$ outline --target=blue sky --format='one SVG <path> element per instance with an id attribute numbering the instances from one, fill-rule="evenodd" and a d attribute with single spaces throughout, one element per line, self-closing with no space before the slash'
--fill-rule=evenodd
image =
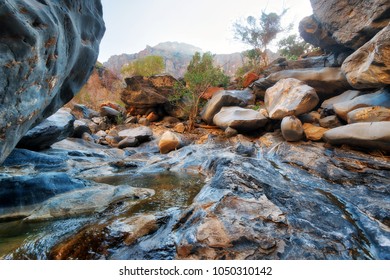
<path id="1" fill-rule="evenodd" d="M 195 0 L 102 0 L 105 21 L 107 30 L 101 44 L 100 49 L 99 61 L 105 62 L 111 55 L 125 53 L 137 53 L 148 45 L 153 46 L 161 42 L 174 41 L 187 43 L 199 47 L 205 51 L 210 51 L 214 53 L 231 53 L 248 49 L 247 46 L 233 39 L 232 25 L 237 20 L 250 15 L 257 16 L 264 10 L 268 12 L 281 12 L 284 7 L 289 9 L 284 18 L 285 25 L 291 22 L 296 23 L 293 32 L 298 33 L 298 23 L 303 17 L 312 14 L 310 0 Z"/>

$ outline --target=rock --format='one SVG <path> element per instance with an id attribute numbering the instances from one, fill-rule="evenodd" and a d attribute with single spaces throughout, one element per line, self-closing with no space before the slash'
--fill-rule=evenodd
<path id="1" fill-rule="evenodd" d="M 168 124 L 170 125 L 175 124 L 180 122 L 181 121 L 177 118 L 171 116 L 168 116 L 164 117 L 163 121 Z"/>
<path id="2" fill-rule="evenodd" d="M 90 133 L 86 132 L 84 132 L 81 137 L 81 139 L 82 139 L 87 142 L 95 143 L 95 139 Z"/>
<path id="3" fill-rule="evenodd" d="M 138 119 L 138 124 L 142 125 L 143 126 L 149 126 L 150 124 L 150 120 L 146 118 L 143 117 Z"/>
<path id="4" fill-rule="evenodd" d="M 304 123 L 306 124 L 303 124 L 303 128 L 306 138 L 306 139 L 314 141 L 319 141 L 322 139 L 325 132 L 329 130 L 328 129 L 321 127 L 316 126 L 308 123 Z"/>
<path id="5" fill-rule="evenodd" d="M 283 119 L 284 117 L 293 115 L 297 116 L 311 111 L 318 104 L 319 100 L 315 90 L 311 87 L 296 79 L 290 78 L 278 81 L 273 87 L 267 89 L 265 96 L 265 105 L 269 114 L 269 118 L 274 119 Z"/>
<path id="6" fill-rule="evenodd" d="M 17 146 L 17 147 L 22 148 L 33 150 L 42 150 L 48 148 L 53 144 L 62 140 L 68 137 L 73 134 L 73 124 L 75 120 L 74 116 L 64 109 L 60 109 L 54 114 L 32 129 L 28 131 L 26 135 L 21 139 Z"/>
<path id="7" fill-rule="evenodd" d="M 379 106 L 390 107 L 390 89 L 383 89 L 373 93 L 369 94 L 362 95 L 351 100 L 345 102 L 334 104 L 333 107 L 334 110 L 337 115 L 344 120 L 347 121 L 347 114 L 352 111 L 359 108 L 366 107 Z"/>
<path id="8" fill-rule="evenodd" d="M 305 114 L 303 114 L 298 117 L 301 122 L 304 123 L 318 123 L 321 117 L 320 113 L 317 112 L 317 111 L 313 111 Z"/>
<path id="9" fill-rule="evenodd" d="M 185 125 L 183 123 L 179 123 L 175 125 L 173 129 L 174 131 L 180 133 L 184 133 L 186 129 Z"/>
<path id="10" fill-rule="evenodd" d="M 349 101 L 362 94 L 362 92 L 355 90 L 349 90 L 339 95 L 326 100 L 321 104 L 321 108 L 323 108 L 329 110 L 333 110 L 333 105 L 337 103 L 341 103 L 344 102 Z"/>
<path id="11" fill-rule="evenodd" d="M 131 116 L 127 118 L 126 117 L 125 124 L 136 124 L 138 121 L 137 117 L 133 116 Z"/>
<path id="12" fill-rule="evenodd" d="M 100 108 L 104 107 L 108 107 L 113 109 L 121 113 L 124 113 L 125 111 L 125 109 L 120 105 L 114 102 L 105 102 L 101 104 L 100 103 Z"/>
<path id="13" fill-rule="evenodd" d="M 97 111 L 93 110 L 82 104 L 74 104 L 72 112 L 76 113 L 81 113 L 82 115 L 81 119 L 82 118 L 91 119 L 94 117 L 99 117 L 100 115 Z"/>
<path id="14" fill-rule="evenodd" d="M 358 89 L 363 89 L 380 88 L 390 84 L 390 22 L 389 25 L 382 30 L 377 35 L 351 55 L 343 63 L 342 68 L 351 86 Z M 390 4 L 388 4 L 388 10 L 390 13 Z M 387 21 L 390 21 L 389 16 Z"/>
<path id="15" fill-rule="evenodd" d="M 201 98 L 206 99 L 204 100 L 208 100 L 211 99 L 214 95 L 216 93 L 220 91 L 223 91 L 224 89 L 225 88 L 217 87 L 210 87 L 202 94 Z"/>
<path id="16" fill-rule="evenodd" d="M 213 123 L 219 127 L 224 130 L 230 127 L 240 132 L 246 132 L 253 131 L 265 126 L 268 121 L 268 119 L 259 112 L 251 109 L 246 109 L 239 107 L 222 107 L 220 111 L 215 115 L 213 119 Z"/>
<path id="17" fill-rule="evenodd" d="M 320 126 L 324 128 L 328 128 L 329 129 L 338 127 L 342 125 L 338 117 L 334 115 L 333 115 L 320 119 L 319 122 Z"/>
<path id="18" fill-rule="evenodd" d="M 147 117 L 146 117 L 149 122 L 154 122 L 158 121 L 160 117 L 154 112 L 150 112 L 152 113 L 149 113 Z"/>
<path id="19" fill-rule="evenodd" d="M 206 123 L 211 124 L 215 115 L 220 111 L 222 107 L 233 106 L 237 106 L 244 107 L 254 102 L 255 97 L 250 90 L 245 90 L 241 91 L 235 90 L 231 90 L 227 91 L 222 91 L 218 92 L 210 99 L 201 113 L 201 117 Z"/>
<path id="20" fill-rule="evenodd" d="M 390 121 L 390 109 L 385 107 L 377 106 L 373 107 L 365 107 L 361 108 L 351 111 L 347 114 L 347 119 L 349 124 L 353 123 L 362 122 L 373 122 Z"/>
<path id="21" fill-rule="evenodd" d="M 100 112 L 101 116 L 106 117 L 107 117 L 112 120 L 115 120 L 121 116 L 121 112 L 120 112 L 117 110 L 107 106 L 103 106 L 100 108 Z"/>
<path id="22" fill-rule="evenodd" d="M 286 116 L 288 117 L 284 117 L 281 123 L 281 129 L 283 137 L 286 141 L 291 141 L 293 142 L 302 140 L 304 131 L 303 132 L 303 127 L 301 121 L 297 118 L 294 116 Z"/>
<path id="23" fill-rule="evenodd" d="M 242 84 L 243 88 L 247 88 L 248 87 L 254 82 L 259 79 L 259 75 L 257 75 L 257 74 L 253 72 L 250 72 L 244 75 Z"/>
<path id="24" fill-rule="evenodd" d="M 96 131 L 95 135 L 100 138 L 108 136 L 107 135 L 107 133 L 105 131 L 101 130 L 97 132 Z"/>
<path id="25" fill-rule="evenodd" d="M 168 153 L 171 151 L 178 149 L 181 145 L 181 140 L 178 135 L 170 131 L 166 131 L 162 136 L 160 140 L 158 145 L 161 153 L 164 154 Z"/>
<path id="26" fill-rule="evenodd" d="M 225 129 L 225 133 L 226 137 L 230 137 L 228 138 L 236 136 L 238 133 L 238 131 L 237 130 L 230 127 L 228 127 Z"/>
<path id="27" fill-rule="evenodd" d="M 124 138 L 127 137 L 132 137 L 136 139 L 141 143 L 143 142 L 150 141 L 153 135 L 153 134 L 152 130 L 148 127 L 144 126 L 140 126 L 140 127 L 129 129 L 123 130 L 118 133 L 119 136 Z"/>
<path id="28" fill-rule="evenodd" d="M 118 148 L 122 149 L 124 148 L 131 147 L 135 147 L 139 146 L 140 143 L 139 142 L 135 137 L 126 137 L 118 143 Z"/>
<path id="29" fill-rule="evenodd" d="M 114 186 L 106 185 L 99 186 L 95 186 L 62 194 L 48 200 L 34 210 L 24 221 L 39 221 L 57 218 L 65 218 L 102 212 L 111 204 L 117 203 L 122 201 L 144 199 L 153 195 L 155 190 L 135 188 L 127 185 Z"/>
<path id="30" fill-rule="evenodd" d="M 92 122 L 87 122 L 89 127 L 93 133 L 98 131 L 101 130 L 107 130 L 109 127 L 109 122 L 107 118 L 108 117 L 94 117 L 93 119 L 92 117 Z"/>
<path id="31" fill-rule="evenodd" d="M 23 136 L 27 133 L 30 128 L 54 113 L 65 104 L 73 98 L 87 80 L 93 70 L 98 54 L 99 44 L 105 29 L 102 14 L 102 7 L 100 1 L 84 1 L 80 2 L 69 0 L 66 4 L 51 0 L 31 2 L 27 1 L 11 0 L 0 4 L 0 25 L 3 31 L 0 40 L 1 51 L 0 66 L 0 132 L 0 162 L 1 164 Z"/>
<path id="32" fill-rule="evenodd" d="M 324 134 L 324 139 L 329 143 L 333 145 L 342 145 L 344 144 L 364 148 L 382 150 L 390 153 L 390 122 L 365 122 L 363 123 L 356 123 L 332 129 L 328 131 Z"/>
<path id="33" fill-rule="evenodd" d="M 346 1 L 332 0 L 328 1 L 318 0 L 311 0 L 314 16 L 317 21 L 320 22 L 322 27 L 343 47 L 355 50 L 363 45 L 377 34 L 381 30 L 389 24 L 390 20 L 389 16 L 390 10 L 390 5 L 389 1 L 385 0 L 359 1 L 361 0 Z"/>
<path id="34" fill-rule="evenodd" d="M 266 90 L 276 84 L 280 80 L 290 78 L 297 79 L 314 88 L 321 101 L 325 100 L 340 94 L 343 92 L 352 88 L 349 84 L 344 74 L 340 68 L 332 67 L 323 67 L 325 68 L 303 69 L 285 70 L 274 73 L 264 78 L 259 79 L 258 81 L 254 82 L 254 89 L 258 98 L 264 96 Z"/>
<path id="35" fill-rule="evenodd" d="M 75 120 L 73 126 L 74 126 L 74 130 L 72 136 L 72 137 L 77 138 L 81 138 L 83 134 L 83 133 L 87 133 L 92 134 L 92 132 L 91 130 L 85 121 L 81 120 Z"/>

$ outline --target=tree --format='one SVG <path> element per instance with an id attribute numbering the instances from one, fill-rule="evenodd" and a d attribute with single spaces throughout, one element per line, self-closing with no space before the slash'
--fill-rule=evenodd
<path id="1" fill-rule="evenodd" d="M 280 54 L 288 59 L 292 60 L 296 60 L 302 55 L 314 50 L 314 46 L 306 42 L 300 37 L 295 34 L 293 34 L 279 41 L 278 44 Z"/>
<path id="2" fill-rule="evenodd" d="M 184 101 L 187 106 L 186 111 L 188 112 L 189 130 L 194 130 L 196 117 L 198 113 L 200 101 L 203 94 L 210 86 L 227 86 L 229 79 L 220 68 L 213 65 L 213 55 L 208 52 L 202 55 L 198 52 L 196 52 L 191 61 L 184 76 L 185 85 L 178 83 L 175 87 L 175 93 L 171 99 L 172 103 L 178 104 L 180 101 Z"/>
<path id="3" fill-rule="evenodd" d="M 147 56 L 134 61 L 122 67 L 121 71 L 122 75 L 127 76 L 138 75 L 147 77 L 162 73 L 165 69 L 164 61 L 163 57 L 159 56 L 155 56 L 151 55 L 153 56 Z"/>
<path id="4" fill-rule="evenodd" d="M 276 37 L 280 32 L 284 31 L 289 28 L 283 28 L 281 24 L 281 19 L 288 10 L 284 10 L 281 14 L 273 13 L 266 13 L 262 11 L 259 20 L 252 16 L 248 16 L 245 22 L 235 22 L 233 26 L 235 38 L 253 47 L 253 53 L 250 53 L 251 57 L 247 56 L 251 61 L 251 58 L 256 66 L 257 64 L 259 68 L 268 66 L 268 60 L 266 50 L 269 45 Z"/>

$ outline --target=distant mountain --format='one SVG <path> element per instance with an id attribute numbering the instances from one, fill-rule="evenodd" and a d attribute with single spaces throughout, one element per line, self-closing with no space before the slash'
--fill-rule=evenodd
<path id="1" fill-rule="evenodd" d="M 121 69 L 125 64 L 143 57 L 151 55 L 158 55 L 163 57 L 165 62 L 166 68 L 165 72 L 170 74 L 177 78 L 183 77 L 191 60 L 196 51 L 202 53 L 202 49 L 188 44 L 175 42 L 164 42 L 166 43 L 161 43 L 153 47 L 148 46 L 143 50 L 138 53 L 132 54 L 124 54 L 111 56 L 104 64 L 105 67 L 113 71 L 114 73 L 119 74 Z M 238 68 L 242 66 L 243 62 L 243 56 L 239 53 L 234 53 L 232 54 L 217 54 L 214 59 L 216 65 L 218 65 L 222 67 L 227 75 L 233 76 Z"/>

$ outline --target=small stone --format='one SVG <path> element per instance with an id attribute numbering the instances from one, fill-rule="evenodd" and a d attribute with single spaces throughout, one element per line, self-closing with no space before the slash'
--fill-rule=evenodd
<path id="1" fill-rule="evenodd" d="M 118 148 L 122 149 L 124 148 L 131 147 L 135 147 L 139 146 L 139 141 L 134 137 L 126 137 L 118 143 Z"/>
<path id="2" fill-rule="evenodd" d="M 168 153 L 179 148 L 181 144 L 181 140 L 180 139 L 176 134 L 170 131 L 166 131 L 162 136 L 159 142 L 159 148 L 161 153 L 164 154 Z"/>
<path id="3" fill-rule="evenodd" d="M 173 128 L 175 132 L 182 133 L 184 133 L 186 129 L 185 125 L 182 123 L 178 123 L 177 126 L 176 124 L 174 128 Z"/>
<path id="4" fill-rule="evenodd" d="M 322 138 L 325 132 L 329 130 L 328 129 L 321 127 L 316 126 L 308 123 L 304 123 L 303 126 L 304 132 L 306 136 L 306 139 L 314 141 L 320 141 Z"/>
<path id="5" fill-rule="evenodd" d="M 300 119 L 302 123 L 318 123 L 320 118 L 321 118 L 321 114 L 320 113 L 316 111 L 312 111 L 312 112 L 307 113 L 299 116 L 298 118 Z"/>
<path id="6" fill-rule="evenodd" d="M 81 137 L 81 139 L 82 139 L 88 142 L 94 143 L 95 141 L 94 137 L 90 134 L 86 132 L 84 132 Z"/>
<path id="7" fill-rule="evenodd" d="M 151 122 L 155 122 L 159 120 L 159 116 L 154 112 L 151 112 L 151 114 L 150 112 L 146 118 Z"/>
<path id="8" fill-rule="evenodd" d="M 238 133 L 238 131 L 237 130 L 230 127 L 229 127 L 225 129 L 225 135 L 230 138 L 231 137 L 233 137 L 237 135 Z"/>
<path id="9" fill-rule="evenodd" d="M 125 121 L 125 124 L 136 124 L 137 122 L 137 117 L 133 116 L 128 117 Z"/>
<path id="10" fill-rule="evenodd" d="M 283 136 L 286 141 L 300 141 L 303 137 L 303 132 L 304 134 L 302 123 L 299 119 L 294 116 L 289 116 L 282 119 L 281 128 L 282 134 Z"/>
<path id="11" fill-rule="evenodd" d="M 333 128 L 338 127 L 342 125 L 339 119 L 336 115 L 332 115 L 330 116 L 329 116 L 319 120 L 319 123 L 321 127 L 330 129 Z"/>
<path id="12" fill-rule="evenodd" d="M 140 117 L 142 118 L 139 118 L 138 122 L 139 124 L 144 126 L 148 126 L 150 125 L 150 121 L 146 118 L 144 117 Z"/>

